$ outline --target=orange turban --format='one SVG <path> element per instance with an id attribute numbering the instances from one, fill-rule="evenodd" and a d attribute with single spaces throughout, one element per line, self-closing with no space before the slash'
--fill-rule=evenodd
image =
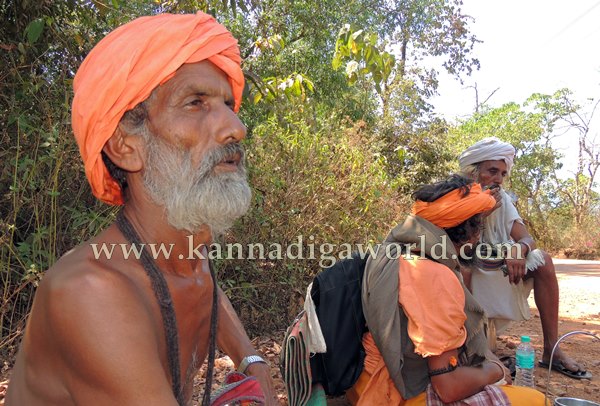
<path id="1" fill-rule="evenodd" d="M 471 217 L 475 215 L 491 209 L 495 206 L 496 201 L 490 194 L 489 190 L 483 191 L 480 185 L 475 183 L 470 186 L 470 191 L 468 195 L 463 197 L 463 191 L 457 188 L 438 199 L 432 202 L 416 201 L 412 208 L 412 213 L 428 221 L 441 228 L 448 228 L 455 227 Z"/>
<path id="2" fill-rule="evenodd" d="M 237 41 L 225 27 L 216 22 L 214 18 L 202 12 L 185 15 L 163 14 L 138 18 L 114 30 L 97 44 L 82 63 L 74 79 L 74 97 L 72 107 L 72 127 L 84 162 L 86 175 L 91 185 L 94 195 L 103 201 L 112 204 L 123 204 L 123 198 L 119 185 L 110 175 L 102 160 L 101 152 L 105 144 L 115 131 L 124 113 L 146 99 L 156 87 L 170 79 L 181 65 L 208 60 L 227 74 L 235 101 L 235 111 L 239 111 L 244 83 L 244 76 L 240 66 L 241 60 Z"/>

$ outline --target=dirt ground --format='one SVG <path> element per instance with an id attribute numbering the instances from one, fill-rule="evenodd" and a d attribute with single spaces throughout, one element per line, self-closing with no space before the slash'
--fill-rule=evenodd
<path id="1" fill-rule="evenodd" d="M 587 261 L 556 259 L 555 262 L 560 291 L 559 322 L 559 336 L 574 331 L 586 331 L 600 336 L 600 261 Z M 586 335 L 574 335 L 566 338 L 561 342 L 560 347 L 594 375 L 591 380 L 575 380 L 552 370 L 548 382 L 548 370 L 536 366 L 535 379 L 538 390 L 545 392 L 549 382 L 548 397 L 553 399 L 559 396 L 566 396 L 600 402 L 600 341 Z M 514 323 L 498 337 L 497 346 L 497 356 L 513 355 L 522 335 L 530 335 L 536 352 L 536 360 L 541 360 L 543 340 L 539 315 L 532 294 L 529 299 L 532 315 L 530 320 Z M 270 362 L 281 405 L 287 405 L 287 399 L 279 368 L 279 354 L 283 331 L 278 338 L 259 338 L 254 341 Z M 233 364 L 226 358 L 221 358 L 222 376 L 233 368 Z M 343 397 L 328 400 L 328 405 L 344 406 L 349 404 Z M 201 388 L 205 380 L 199 377 L 197 383 Z"/>
<path id="2" fill-rule="evenodd" d="M 555 260 L 560 290 L 559 335 L 574 331 L 585 331 L 600 335 L 600 261 Z M 593 376 L 592 380 L 575 380 L 553 371 L 549 381 L 549 397 L 566 396 L 580 398 L 600 402 L 600 340 L 594 341 L 591 337 L 583 335 L 574 335 L 565 339 L 560 345 L 562 349 L 581 363 Z M 516 346 L 520 340 L 520 335 L 529 335 L 536 350 L 536 360 L 541 359 L 542 349 L 542 334 L 539 316 L 532 295 L 529 300 L 533 317 L 527 321 L 515 323 L 498 338 L 498 356 L 514 355 Z M 287 399 L 279 368 L 279 355 L 283 332 L 279 332 L 275 337 L 259 337 L 254 340 L 254 344 L 270 363 L 281 405 L 287 405 Z M 233 364 L 227 356 L 216 359 L 215 389 L 227 374 L 233 370 Z M 543 392 L 547 389 L 548 370 L 536 366 L 535 377 L 537 388 Z M 195 379 L 196 393 L 194 404 L 198 404 L 204 384 L 203 371 Z M 338 398 L 327 401 L 329 405 L 348 405 L 344 398 Z M 3 392 L 8 382 L 0 382 L 0 405 L 3 405 Z M 8 371 L 4 371 L 3 376 L 8 376 Z"/>
<path id="3" fill-rule="evenodd" d="M 560 291 L 559 322 L 559 336 L 574 331 L 586 331 L 600 336 L 600 261 L 586 261 L 554 259 Z M 586 335 L 573 335 L 566 338 L 559 344 L 561 348 L 593 374 L 592 380 L 575 380 L 552 370 L 549 382 L 549 397 L 564 396 L 585 399 L 600 403 L 600 341 Z M 532 294 L 529 299 L 533 317 L 527 321 L 515 323 L 498 338 L 498 355 L 513 355 L 522 335 L 530 335 L 536 351 L 536 359 L 541 360 L 543 339 L 539 316 Z M 544 393 L 548 380 L 548 370 L 536 366 L 535 377 L 537 388 Z"/>

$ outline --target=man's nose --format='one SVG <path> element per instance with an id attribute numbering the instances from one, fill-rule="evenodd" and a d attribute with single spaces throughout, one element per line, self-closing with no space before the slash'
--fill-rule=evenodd
<path id="1" fill-rule="evenodd" d="M 218 140 L 220 143 L 225 144 L 233 142 L 238 142 L 244 139 L 247 131 L 245 125 L 241 121 L 235 112 L 226 106 L 224 106 L 222 112 L 220 115 L 220 123 L 217 134 Z"/>
<path id="2" fill-rule="evenodd" d="M 501 173 L 494 175 L 493 181 L 495 184 L 502 185 L 504 178 Z"/>

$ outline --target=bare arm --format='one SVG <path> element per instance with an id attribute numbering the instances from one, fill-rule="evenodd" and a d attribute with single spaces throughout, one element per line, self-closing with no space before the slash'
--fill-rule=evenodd
<path id="1" fill-rule="evenodd" d="M 504 380 L 505 380 L 507 384 L 511 385 L 513 384 L 512 379 L 510 372 L 510 370 L 504 366 L 504 365 L 496 355 L 489 349 L 487 349 L 486 354 L 486 359 L 494 362 L 500 365 L 502 365 L 502 368 L 504 372 Z"/>
<path id="2" fill-rule="evenodd" d="M 86 274 L 80 274 L 53 288 L 48 301 L 48 317 L 53 330 L 52 339 L 60 360 L 56 368 L 57 373 L 63 374 L 67 389 L 75 404 L 90 406 L 101 405 L 164 405 L 178 406 L 159 356 L 157 334 L 148 309 L 144 306 L 137 289 L 124 276 L 109 272 L 90 271 Z"/>
<path id="3" fill-rule="evenodd" d="M 517 242 L 522 241 L 529 245 L 532 251 L 537 248 L 535 242 L 529 233 L 525 225 L 520 222 L 516 221 L 513 224 L 510 234 L 513 240 Z M 524 247 L 524 255 L 528 255 L 527 249 L 529 249 Z"/>
<path id="4" fill-rule="evenodd" d="M 237 367 L 245 356 L 258 354 L 257 353 L 245 331 L 243 326 L 225 293 L 219 288 L 218 292 L 219 298 L 219 311 L 218 338 L 217 342 L 219 347 L 232 359 Z M 247 368 L 246 374 L 254 376 L 259 381 L 265 395 L 267 405 L 277 405 L 278 402 L 272 379 L 270 375 L 270 369 L 269 365 L 261 363 L 254 363 Z"/>
<path id="5" fill-rule="evenodd" d="M 473 395 L 483 390 L 484 386 L 498 382 L 504 375 L 504 371 L 500 366 L 493 362 L 485 361 L 482 365 L 477 367 L 459 366 L 454 371 L 430 377 L 433 388 L 443 402 L 448 403 L 460 400 Z M 458 359 L 458 351 L 455 349 L 443 353 L 437 356 L 432 356 L 427 358 L 430 371 L 445 368 L 449 366 L 451 357 Z"/>

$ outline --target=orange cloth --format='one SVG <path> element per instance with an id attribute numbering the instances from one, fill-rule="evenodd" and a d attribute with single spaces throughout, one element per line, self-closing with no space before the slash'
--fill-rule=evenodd
<path id="1" fill-rule="evenodd" d="M 439 355 L 449 350 L 458 348 L 464 344 L 467 334 L 464 324 L 466 320 L 466 315 L 464 311 L 465 301 L 464 291 L 458 278 L 448 267 L 433 261 L 416 256 L 409 259 L 399 258 L 399 302 L 408 318 L 408 334 L 415 347 L 415 352 L 424 357 Z"/>
<path id="2" fill-rule="evenodd" d="M 436 355 L 461 346 L 466 338 L 466 331 L 463 324 L 466 317 L 464 313 L 464 292 L 457 278 L 450 269 L 432 261 L 416 257 L 410 260 L 400 259 L 400 303 L 404 309 L 409 320 L 409 335 L 419 353 L 426 349 Z M 426 406 L 426 391 L 410 399 L 404 400 L 391 379 L 382 357 L 370 333 L 363 335 L 363 344 L 366 354 L 363 371 L 355 385 L 347 392 L 347 397 L 352 405 L 363 406 Z M 531 388 L 504 385 L 500 387 L 513 405 L 521 405 L 542 406 L 546 404 L 542 393 Z M 439 332 L 434 332 L 437 327 L 447 331 L 449 338 L 443 338 Z M 417 325 L 417 329 L 411 333 L 411 324 Z M 438 316 L 434 321 L 431 316 Z"/>
<path id="3" fill-rule="evenodd" d="M 551 406 L 550 401 L 546 402 L 545 397 L 543 393 L 533 388 L 523 387 L 508 385 L 501 385 L 500 388 L 506 395 L 511 405 L 544 406 Z M 391 406 L 427 406 L 427 401 L 426 390 L 415 397 L 408 400 L 402 400 L 398 403 L 394 402 L 386 403 L 375 403 L 372 405 Z M 362 392 L 358 383 L 369 380 L 370 376 L 364 369 L 356 385 L 346 392 L 352 394 L 353 398 L 347 397 L 351 405 L 359 405 L 357 400 Z"/>
<path id="4" fill-rule="evenodd" d="M 489 190 L 483 191 L 480 185 L 475 183 L 470 186 L 470 191 L 468 195 L 463 197 L 462 190 L 457 189 L 450 192 L 433 202 L 416 201 L 412 208 L 412 213 L 425 219 L 437 226 L 443 228 L 448 228 L 455 227 L 471 217 L 475 215 L 491 209 L 495 206 L 496 201 L 490 194 Z"/>
<path id="5" fill-rule="evenodd" d="M 368 332 L 364 334 L 362 342 L 366 353 L 364 364 L 364 369 L 358 381 L 359 386 L 352 387 L 358 392 L 358 399 L 357 406 L 385 406 L 392 405 L 399 406 L 404 404 L 404 400 L 395 386 L 390 377 L 384 361 L 372 337 L 371 333 Z"/>
<path id="6" fill-rule="evenodd" d="M 72 107 L 72 126 L 85 166 L 85 172 L 95 196 L 110 204 L 123 204 L 123 199 L 119 185 L 109 174 L 101 158 L 101 152 L 107 140 L 113 135 L 123 114 L 147 98 L 156 87 L 170 79 L 181 65 L 208 60 L 222 70 L 228 76 L 235 102 L 235 111 L 239 111 L 244 83 L 244 76 L 240 66 L 241 62 L 237 41 L 226 28 L 209 15 L 200 12 L 186 15 L 163 14 L 135 19 L 111 32 L 94 47 L 81 65 L 74 79 L 74 97 Z"/>
<path id="7" fill-rule="evenodd" d="M 464 292 L 456 275 L 448 268 L 436 262 L 413 255 L 410 261 L 399 257 L 399 302 L 408 317 L 408 333 L 415 346 L 415 352 L 423 356 L 438 355 L 446 351 L 460 347 L 466 338 L 464 305 L 465 301 Z M 366 354 L 363 368 L 369 379 L 365 384 L 365 377 L 356 389 L 360 396 L 357 404 L 361 406 L 382 405 L 392 405 L 399 406 L 405 403 L 390 377 L 384 361 L 370 333 L 363 335 L 363 344 Z"/>

